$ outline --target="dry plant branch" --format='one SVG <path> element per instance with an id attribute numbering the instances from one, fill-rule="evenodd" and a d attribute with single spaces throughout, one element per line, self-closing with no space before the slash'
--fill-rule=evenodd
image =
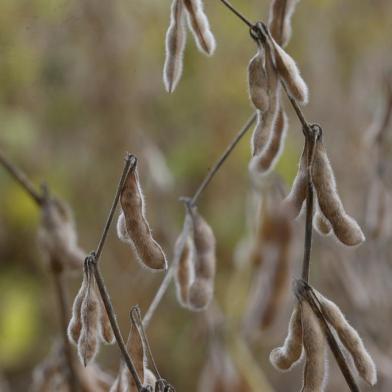
<path id="1" fill-rule="evenodd" d="M 116 315 L 98 265 L 99 261 L 115 212 L 125 180 L 129 172 L 135 168 L 137 161 L 136 157 L 130 154 L 127 154 L 124 167 L 115 195 L 109 214 L 96 250 L 92 252 L 86 259 L 87 264 L 92 266 L 96 283 L 106 311 L 118 345 L 125 362 L 125 363 L 133 377 L 139 391 L 143 390 L 142 383 L 138 375 L 133 362 L 129 355 L 117 321 Z"/>
<path id="2" fill-rule="evenodd" d="M 172 263 L 154 297 L 143 319 L 143 324 L 144 328 L 147 328 L 154 314 L 169 286 L 173 277 L 181 256 L 182 251 L 186 243 L 190 228 L 189 222 L 185 221 L 184 225 L 175 254 L 174 253 Z M 192 198 L 188 199 L 188 206 L 195 207 L 201 194 L 206 188 L 216 174 L 239 142 L 252 126 L 256 120 L 257 115 L 253 114 L 244 125 L 234 138 L 220 157 L 211 169 L 196 191 Z"/>
<path id="3" fill-rule="evenodd" d="M 79 391 L 79 382 L 76 373 L 70 343 L 68 339 L 67 332 L 68 314 L 67 293 L 63 281 L 63 272 L 62 268 L 59 268 L 59 263 L 55 260 L 50 260 L 50 270 L 54 284 L 57 300 L 59 307 L 59 314 L 62 332 L 62 336 L 66 360 L 68 368 L 68 381 L 70 389 L 73 392 Z M 43 208 L 46 203 L 50 202 L 48 189 L 45 185 L 40 193 L 26 175 L 4 155 L 4 154 L 0 149 L 0 163 L 8 172 L 11 176 L 26 192 L 37 205 L 38 207 Z"/>

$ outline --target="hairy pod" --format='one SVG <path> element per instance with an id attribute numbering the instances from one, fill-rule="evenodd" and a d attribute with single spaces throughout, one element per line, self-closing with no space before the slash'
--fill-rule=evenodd
<path id="1" fill-rule="evenodd" d="M 181 77 L 183 69 L 183 55 L 186 43 L 186 34 L 185 17 L 183 0 L 173 0 L 171 8 L 171 13 L 170 24 L 166 34 L 166 57 L 164 66 L 163 77 L 165 88 L 170 93 L 174 91 Z"/>
<path id="2" fill-rule="evenodd" d="M 99 334 L 102 342 L 106 343 L 107 344 L 112 344 L 115 342 L 115 338 L 113 330 L 111 326 L 109 318 L 106 309 L 100 296 L 98 292 L 97 291 L 97 296 L 99 299 L 100 306 L 101 308 L 99 322 Z"/>
<path id="3" fill-rule="evenodd" d="M 272 36 L 279 45 L 283 47 L 286 46 L 291 37 L 292 30 L 291 25 L 291 20 L 296 6 L 299 0 L 273 0 L 270 5 L 268 25 Z"/>
<path id="4" fill-rule="evenodd" d="M 281 205 L 283 211 L 290 216 L 290 219 L 296 219 L 300 213 L 307 194 L 307 168 L 306 170 L 307 162 L 307 144 L 306 142 L 301 156 L 297 173 L 292 185 L 290 192 L 282 202 Z"/>
<path id="5" fill-rule="evenodd" d="M 297 302 L 293 310 L 289 323 L 287 336 L 282 347 L 279 347 L 272 350 L 269 357 L 270 361 L 275 368 L 282 371 L 288 371 L 299 361 L 302 355 L 302 332 L 301 309 L 301 305 Z"/>
<path id="6" fill-rule="evenodd" d="M 267 117 L 262 114 L 258 109 L 257 112 L 257 118 L 256 125 L 253 131 L 251 139 L 251 157 L 255 156 L 266 144 L 268 140 L 269 132 L 270 128 L 269 124 L 271 120 L 271 116 Z"/>
<path id="7" fill-rule="evenodd" d="M 82 302 L 81 309 L 82 327 L 80 337 L 78 341 L 78 353 L 82 363 L 85 366 L 92 361 L 93 361 L 99 349 L 99 343 L 98 339 L 99 333 L 99 321 L 101 310 L 99 299 L 93 286 L 94 282 L 90 276 L 89 278 L 87 292 Z"/>
<path id="8" fill-rule="evenodd" d="M 67 333 L 68 331 L 68 337 L 71 343 L 77 345 L 80 337 L 82 326 L 82 319 L 81 310 L 83 301 L 88 291 L 88 280 L 87 275 L 88 274 L 84 273 L 82 283 L 80 288 L 74 300 L 72 310 L 72 316 L 68 326 Z"/>
<path id="9" fill-rule="evenodd" d="M 259 49 L 255 56 L 251 59 L 248 68 L 248 81 L 249 93 L 250 99 L 256 109 L 262 113 L 266 112 L 269 108 L 269 85 L 266 71 L 264 67 L 264 61 L 261 49 Z"/>
<path id="10" fill-rule="evenodd" d="M 304 106 L 308 101 L 308 89 L 306 84 L 301 76 L 300 72 L 295 62 L 275 41 L 271 36 L 271 39 L 274 51 L 274 56 L 276 69 L 281 79 L 284 83 L 291 97 Z"/>
<path id="11" fill-rule="evenodd" d="M 127 349 L 134 364 L 137 373 L 139 377 L 142 384 L 144 384 L 145 374 L 146 354 L 145 349 L 142 338 L 136 325 L 132 322 L 127 343 Z M 126 372 L 128 383 L 130 387 L 130 391 L 137 391 L 136 384 L 134 379 L 129 371 Z"/>
<path id="12" fill-rule="evenodd" d="M 192 210 L 192 230 L 194 249 L 194 275 L 195 277 L 189 290 L 189 305 L 192 310 L 202 310 L 206 308 L 213 296 L 215 272 L 216 268 L 215 243 L 215 237 L 211 228 L 196 210 Z"/>
<path id="13" fill-rule="evenodd" d="M 258 155 L 253 156 L 249 164 L 249 169 L 253 177 L 257 177 L 259 175 L 266 175 L 273 169 L 283 150 L 285 138 L 287 132 L 288 122 L 287 117 L 283 110 L 279 109 L 272 125 L 268 141 L 265 146 Z"/>
<path id="14" fill-rule="evenodd" d="M 371 357 L 365 347 L 362 340 L 357 332 L 349 323 L 337 305 L 319 293 L 316 293 L 321 306 L 323 314 L 327 320 L 333 327 L 336 331 L 342 344 L 344 345 L 351 355 L 359 375 L 369 384 L 373 386 L 377 381 L 377 374 L 376 367 Z"/>
<path id="15" fill-rule="evenodd" d="M 330 223 L 326 217 L 325 217 L 321 211 L 319 206 L 317 202 L 317 204 L 316 211 L 313 218 L 313 226 L 319 234 L 327 236 L 332 232 L 332 227 Z"/>
<path id="16" fill-rule="evenodd" d="M 321 139 L 317 140 L 313 169 L 313 182 L 317 195 L 318 203 L 322 212 L 331 224 L 334 232 L 338 239 L 344 244 L 350 246 L 354 246 L 359 244 L 365 240 L 364 234 L 356 221 L 346 213 L 337 191 L 335 177 L 324 146 Z"/>
<path id="17" fill-rule="evenodd" d="M 264 45 L 265 61 L 265 69 L 267 86 L 268 102 L 268 110 L 263 113 L 262 111 L 258 110 L 257 113 L 258 114 L 257 123 L 251 139 L 251 151 L 252 157 L 260 154 L 266 146 L 272 134 L 272 130 L 274 126 L 280 105 L 279 103 L 280 97 L 279 81 L 273 61 L 271 49 L 269 44 Z"/>
<path id="18" fill-rule="evenodd" d="M 137 169 L 135 168 L 128 173 L 120 198 L 124 218 L 120 216 L 117 225 L 117 231 L 120 239 L 131 244 L 139 261 L 145 266 L 154 270 L 163 270 L 167 268 L 167 263 L 165 255 L 161 247 L 154 239 L 149 225 L 145 217 L 145 204 L 138 177 Z M 126 230 L 124 230 L 124 225 L 123 218 L 125 221 Z"/>
<path id="19" fill-rule="evenodd" d="M 324 333 L 320 324 L 311 307 L 306 301 L 302 301 L 301 306 L 301 312 L 303 336 L 303 345 L 306 357 L 304 372 L 304 382 L 302 390 L 304 392 L 321 392 L 325 390 L 328 368 L 327 370 L 326 349 L 326 341 Z"/>
<path id="20" fill-rule="evenodd" d="M 189 292 L 191 284 L 194 278 L 193 261 L 193 253 L 192 246 L 190 238 L 187 239 L 181 253 L 175 276 L 175 280 L 177 292 L 177 297 L 179 302 L 182 306 L 187 307 L 189 302 Z M 174 254 L 178 254 L 181 237 L 181 235 L 177 240 L 175 246 Z"/>
<path id="21" fill-rule="evenodd" d="M 78 245 L 77 240 L 77 235 L 74 220 L 69 206 L 62 201 L 57 199 L 49 199 L 44 204 L 42 208 L 41 222 L 38 234 L 38 241 L 39 245 L 47 256 L 49 260 L 59 263 L 56 267 L 62 269 L 79 269 L 83 264 L 85 253 Z"/>
<path id="22" fill-rule="evenodd" d="M 183 0 L 187 12 L 188 20 L 188 24 L 192 32 L 196 42 L 198 49 L 208 55 L 212 55 L 215 51 L 216 45 L 215 39 L 212 33 L 210 28 L 208 19 L 203 9 L 203 4 L 201 0 Z"/>
<path id="23" fill-rule="evenodd" d="M 146 367 L 145 366 L 144 373 L 144 386 L 150 386 L 154 388 L 157 380 L 154 374 L 151 370 Z"/>

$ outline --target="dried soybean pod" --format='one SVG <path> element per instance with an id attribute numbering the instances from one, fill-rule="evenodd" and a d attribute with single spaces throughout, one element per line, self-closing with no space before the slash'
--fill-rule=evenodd
<path id="1" fill-rule="evenodd" d="M 187 12 L 188 20 L 188 24 L 192 32 L 199 50 L 203 52 L 208 55 L 212 55 L 215 50 L 216 46 L 215 39 L 210 29 L 208 18 L 204 12 L 203 8 L 203 4 L 201 0 L 183 0 Z"/>
<path id="2" fill-rule="evenodd" d="M 279 347 L 272 350 L 269 357 L 270 361 L 275 368 L 282 371 L 290 370 L 300 359 L 302 355 L 302 332 L 301 309 L 301 304 L 297 303 L 294 307 L 289 323 L 288 334 L 282 347 Z"/>
<path id="3" fill-rule="evenodd" d="M 196 210 L 197 209 L 193 209 L 192 214 L 192 232 L 194 245 L 195 269 L 195 278 L 189 290 L 189 305 L 192 310 L 202 310 L 206 308 L 213 296 L 215 272 L 216 267 L 215 246 L 215 238 L 212 229 Z"/>
<path id="4" fill-rule="evenodd" d="M 188 237 L 182 250 L 177 268 L 176 270 L 175 279 L 177 291 L 177 297 L 179 302 L 182 306 L 187 307 L 189 299 L 189 292 L 190 288 L 193 278 L 193 267 L 191 242 L 189 237 Z M 174 254 L 179 251 L 178 247 L 179 248 L 181 240 L 181 235 L 176 241 Z"/>
<path id="5" fill-rule="evenodd" d="M 326 217 L 325 217 L 321 211 L 317 203 L 317 208 L 313 218 L 313 226 L 317 231 L 319 234 L 327 236 L 328 235 L 332 232 L 332 227 L 330 223 Z"/>
<path id="6" fill-rule="evenodd" d="M 305 301 L 302 301 L 301 306 L 301 313 L 303 336 L 303 345 L 306 357 L 304 372 L 304 383 L 301 391 L 306 392 L 320 392 L 324 391 L 327 377 L 326 344 L 326 340 L 322 329 L 317 318 L 309 304 Z"/>
<path id="7" fill-rule="evenodd" d="M 249 169 L 253 176 L 262 175 L 266 175 L 273 169 L 283 150 L 285 138 L 287 131 L 288 124 L 287 117 L 283 110 L 279 109 L 276 117 L 273 123 L 268 141 L 260 153 L 252 158 L 249 165 Z"/>
<path id="8" fill-rule="evenodd" d="M 139 377 L 142 384 L 144 384 L 145 374 L 144 372 L 146 360 L 146 354 L 145 349 L 142 338 L 139 333 L 138 329 L 134 323 L 132 323 L 127 343 L 127 349 L 134 364 L 136 372 Z M 137 392 L 137 387 L 135 381 L 133 377 L 128 370 L 126 373 L 130 390 Z"/>
<path id="9" fill-rule="evenodd" d="M 150 386 L 154 388 L 157 380 L 153 372 L 149 369 L 145 367 L 144 372 L 144 386 Z"/>
<path id="10" fill-rule="evenodd" d="M 78 351 L 82 364 L 85 366 L 94 359 L 99 349 L 98 338 L 98 333 L 99 321 L 101 309 L 98 297 L 97 296 L 96 291 L 93 286 L 94 284 L 93 278 L 89 270 L 87 292 L 82 302 L 81 309 L 82 325 L 80 337 L 78 341 Z"/>
<path id="11" fill-rule="evenodd" d="M 291 37 L 292 28 L 291 27 L 291 19 L 294 12 L 296 6 L 299 0 L 273 0 L 270 6 L 268 26 L 272 36 L 279 45 L 283 47 L 286 46 Z"/>
<path id="12" fill-rule="evenodd" d="M 138 177 L 137 168 L 135 167 L 129 171 L 121 193 L 120 200 L 125 220 L 127 234 L 138 259 L 142 265 L 154 270 L 163 270 L 167 268 L 167 261 L 162 249 L 158 243 L 153 239 L 150 227 L 145 217 L 145 204 Z M 120 215 L 118 224 L 120 239 L 125 240 L 121 233 L 124 233 Z"/>
<path id="13" fill-rule="evenodd" d="M 365 347 L 362 340 L 356 330 L 350 325 L 342 312 L 337 305 L 319 293 L 317 291 L 317 297 L 321 306 L 323 314 L 327 320 L 333 327 L 336 331 L 340 340 L 352 356 L 356 368 L 360 376 L 369 384 L 373 386 L 377 381 L 377 374 L 376 367 L 371 357 Z"/>
<path id="14" fill-rule="evenodd" d="M 290 192 L 282 202 L 281 205 L 283 210 L 289 215 L 291 219 L 297 218 L 301 211 L 303 203 L 306 198 L 307 190 L 307 172 L 306 168 L 307 162 L 307 142 L 306 142 L 300 159 L 299 166 L 297 173 L 292 185 Z"/>
<path id="15" fill-rule="evenodd" d="M 83 275 L 83 278 L 81 286 L 74 300 L 72 310 L 72 316 L 67 329 L 68 335 L 69 340 L 76 346 L 80 337 L 82 326 L 82 318 L 81 311 L 82 303 L 84 299 L 87 294 L 88 289 L 88 285 L 87 280 L 88 280 L 86 270 Z"/>
<path id="16" fill-rule="evenodd" d="M 266 120 L 270 120 L 267 116 L 267 118 L 257 109 L 257 120 L 256 125 L 253 131 L 251 139 L 251 155 L 252 157 L 258 153 L 266 144 L 268 140 L 269 133 L 269 129 L 268 122 L 266 125 Z"/>
<path id="17" fill-rule="evenodd" d="M 250 61 L 248 68 L 248 76 L 249 96 L 251 101 L 256 109 L 263 113 L 267 111 L 269 107 L 269 91 L 268 93 L 269 86 L 266 72 L 264 66 L 264 60 L 262 54 L 261 48 L 259 48 L 257 53 Z"/>
<path id="18" fill-rule="evenodd" d="M 321 137 L 317 141 L 314 161 L 313 166 L 313 182 L 317 195 L 319 205 L 322 212 L 331 224 L 335 234 L 340 241 L 346 245 L 351 246 L 357 245 L 364 241 L 365 237 L 357 222 L 345 212 L 344 208 L 337 192 L 335 177 L 324 146 Z"/>
<path id="19" fill-rule="evenodd" d="M 115 338 L 112 327 L 111 326 L 110 321 L 102 300 L 98 292 L 96 294 L 99 299 L 100 306 L 101 308 L 99 322 L 99 334 L 102 341 L 107 344 L 113 344 L 115 340 Z"/>
<path id="20" fill-rule="evenodd" d="M 163 78 L 166 90 L 170 93 L 174 91 L 181 77 L 183 69 L 183 55 L 186 43 L 186 34 L 185 17 L 183 0 L 173 0 L 171 8 L 171 18 L 169 27 L 166 34 L 166 56 L 163 74 Z"/>
<path id="21" fill-rule="evenodd" d="M 308 89 L 306 84 L 301 76 L 300 72 L 295 62 L 275 41 L 271 36 L 271 39 L 274 51 L 274 56 L 276 69 L 281 79 L 284 83 L 291 97 L 304 106 L 308 101 Z"/>

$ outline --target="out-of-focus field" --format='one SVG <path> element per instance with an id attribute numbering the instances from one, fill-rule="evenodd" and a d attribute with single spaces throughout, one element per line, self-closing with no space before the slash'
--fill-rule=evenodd
<path id="1" fill-rule="evenodd" d="M 214 57 L 208 58 L 198 52 L 190 36 L 186 50 L 183 78 L 174 94 L 168 95 L 163 88 L 164 37 L 168 23 L 170 5 L 168 1 L 102 0 L 0 0 L 0 147 L 5 154 L 28 174 L 37 185 L 44 180 L 55 193 L 69 202 L 74 212 L 82 247 L 88 251 L 96 246 L 111 203 L 126 150 L 138 156 L 140 175 L 147 203 L 147 214 L 156 236 L 170 257 L 174 241 L 182 225 L 183 209 L 177 198 L 192 194 L 211 166 L 252 112 L 247 93 L 246 66 L 256 49 L 245 26 L 216 0 L 206 0 L 206 8 L 218 45 Z M 392 66 L 392 2 L 388 0 L 301 0 L 293 19 L 293 37 L 287 49 L 297 61 L 310 90 L 310 103 L 304 110 L 309 120 L 321 124 L 341 195 L 347 209 L 362 225 L 369 240 L 357 249 L 344 249 L 331 238 L 322 238 L 315 234 L 312 274 L 314 284 L 341 306 L 363 337 L 380 368 L 378 391 L 392 391 L 392 346 L 390 336 L 392 317 L 391 232 L 383 233 L 382 239 L 373 239 L 366 225 L 366 207 L 377 157 L 364 142 L 366 132 L 383 106 L 383 76 Z M 0 376 L 13 392 L 28 391 L 33 367 L 45 357 L 60 330 L 53 284 L 36 246 L 36 230 L 39 219 L 38 209 L 20 187 L 0 167 Z M 250 185 L 247 166 L 250 154 L 248 136 L 240 144 L 201 198 L 199 208 L 213 228 L 217 239 L 218 268 L 215 298 L 226 314 L 228 329 L 239 330 L 251 276 L 233 261 L 237 245 L 250 232 L 245 218 L 255 213 L 249 207 Z M 181 391 L 195 391 L 209 351 L 204 315 L 185 310 L 179 306 L 172 286 L 154 317 L 148 332 L 160 371 Z M 102 259 L 102 270 L 124 333 L 129 329 L 129 306 L 138 303 L 145 312 L 162 278 L 162 274 L 152 274 L 140 268 L 128 247 L 119 241 L 112 229 Z M 251 340 L 252 363 L 232 338 L 228 343 L 237 364 L 245 364 L 250 372 L 261 372 L 276 391 L 292 391 L 300 389 L 301 369 L 281 376 L 268 362 L 269 351 L 284 339 L 293 296 L 289 295 L 272 329 Z M 303 141 L 301 130 L 291 108 L 286 101 L 290 124 L 285 150 L 276 170 L 289 186 L 296 172 Z M 251 20 L 266 19 L 269 1 L 244 1 L 234 2 Z M 97 362 L 114 376 L 119 364 L 118 348 L 109 346 L 101 349 Z M 293 279 L 300 269 L 303 223 L 303 217 L 296 224 L 297 244 L 292 263 Z M 331 356 L 329 391 L 346 391 L 343 379 Z M 68 278 L 70 300 L 75 296 L 81 277 L 77 274 Z"/>

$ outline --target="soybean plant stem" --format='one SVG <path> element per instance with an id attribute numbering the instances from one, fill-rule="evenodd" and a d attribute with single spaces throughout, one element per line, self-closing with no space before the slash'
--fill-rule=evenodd
<path id="1" fill-rule="evenodd" d="M 147 328 L 154 314 L 169 286 L 173 277 L 181 256 L 182 251 L 185 245 L 190 229 L 188 220 L 186 218 L 184 225 L 175 254 L 174 253 L 172 263 L 154 297 L 143 319 L 143 324 L 144 328 Z M 206 176 L 189 201 L 188 206 L 195 206 L 200 196 L 232 152 L 239 142 L 255 122 L 257 117 L 255 112 L 248 120 L 227 147 L 220 157 Z"/>

